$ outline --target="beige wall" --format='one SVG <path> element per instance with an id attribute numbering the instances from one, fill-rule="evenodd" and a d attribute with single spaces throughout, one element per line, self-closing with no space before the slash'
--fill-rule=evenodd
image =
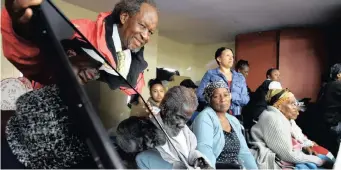
<path id="1" fill-rule="evenodd" d="M 145 58 L 148 63 L 148 67 L 145 72 L 145 79 L 146 85 L 142 94 L 146 100 L 149 96 L 149 91 L 147 86 L 148 80 L 156 77 L 156 67 L 165 67 L 179 70 L 181 75 L 190 77 L 195 81 L 199 81 L 207 69 L 206 69 L 205 65 L 212 60 L 216 49 L 222 46 L 227 46 L 234 49 L 234 43 L 225 43 L 205 45 L 185 44 L 177 42 L 163 36 L 159 36 L 159 32 L 156 32 L 151 39 L 151 40 L 145 48 Z M 113 105 L 112 101 L 123 101 L 120 105 L 124 105 L 128 98 L 120 92 L 116 91 L 111 91 L 106 84 L 100 83 L 92 83 L 85 88 L 89 91 L 89 96 L 93 99 L 95 107 L 99 110 L 101 119 L 103 120 L 104 124 L 107 129 L 112 128 L 116 129 L 117 123 L 129 116 L 127 108 L 115 107 L 118 105 Z M 88 10 L 59 0 L 54 0 L 55 4 L 63 11 L 65 15 L 71 19 L 86 18 L 94 20 L 97 18 L 97 13 Z M 18 77 L 21 73 L 10 64 L 4 57 L 1 50 L 1 78 L 14 77 Z"/>
<path id="2" fill-rule="evenodd" d="M 206 66 L 210 61 L 214 60 L 214 54 L 216 50 L 220 47 L 226 47 L 230 48 L 234 50 L 235 48 L 234 42 L 230 43 L 203 44 L 197 45 L 199 44 L 185 44 L 171 40 L 171 39 L 162 36 L 158 36 L 158 40 L 157 63 L 157 67 L 163 67 L 175 69 L 180 72 L 181 76 L 185 76 L 190 77 L 194 81 L 200 81 L 202 77 L 207 70 Z"/>

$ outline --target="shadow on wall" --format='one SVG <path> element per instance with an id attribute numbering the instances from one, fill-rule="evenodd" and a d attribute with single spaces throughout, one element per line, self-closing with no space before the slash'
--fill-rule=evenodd
<path id="1" fill-rule="evenodd" d="M 99 116 L 105 128 L 111 136 L 115 136 L 117 127 L 122 120 L 127 119 L 130 115 L 130 110 L 127 105 L 127 96 L 122 91 L 118 90 L 111 90 L 107 84 L 102 82 L 94 81 L 87 84 L 85 88 L 91 101 Z"/>

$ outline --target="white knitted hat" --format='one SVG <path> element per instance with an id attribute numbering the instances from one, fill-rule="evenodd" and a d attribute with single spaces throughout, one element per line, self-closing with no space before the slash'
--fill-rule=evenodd
<path id="1" fill-rule="evenodd" d="M 77 134 L 74 130 L 73 123 L 69 117 L 73 114 L 68 111 L 68 107 L 64 104 L 59 96 L 59 89 L 54 85 L 46 86 L 40 89 L 29 92 L 19 97 L 16 102 L 16 114 L 12 116 L 8 122 L 5 130 L 8 143 L 14 155 L 16 155 L 18 160 L 28 168 L 39 169 L 59 169 L 71 167 L 79 163 L 85 158 L 90 156 L 88 149 L 84 142 Z"/>

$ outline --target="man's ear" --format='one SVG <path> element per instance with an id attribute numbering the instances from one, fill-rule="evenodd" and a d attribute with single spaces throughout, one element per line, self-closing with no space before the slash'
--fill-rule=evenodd
<path id="1" fill-rule="evenodd" d="M 120 16 L 120 21 L 122 25 L 126 23 L 129 18 L 129 14 L 127 13 L 121 13 Z"/>

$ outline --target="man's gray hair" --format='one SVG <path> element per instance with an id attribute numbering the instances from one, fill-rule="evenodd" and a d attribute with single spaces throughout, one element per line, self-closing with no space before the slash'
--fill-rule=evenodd
<path id="1" fill-rule="evenodd" d="M 154 0 L 119 0 L 121 1 L 116 4 L 112 14 L 113 16 L 114 23 L 119 24 L 121 24 L 120 19 L 120 15 L 123 13 L 127 13 L 131 16 L 133 16 L 140 11 L 140 8 L 143 3 L 144 3 L 148 4 L 156 8 L 156 4 Z"/>
<path id="2" fill-rule="evenodd" d="M 171 88 L 170 88 L 165 95 L 160 105 L 160 115 L 162 119 L 165 126 L 164 127 L 169 136 L 172 137 L 177 136 L 182 129 L 184 127 L 179 127 L 178 125 L 184 126 L 198 106 L 198 102 L 197 97 L 193 90 L 182 86 L 175 86 Z"/>

